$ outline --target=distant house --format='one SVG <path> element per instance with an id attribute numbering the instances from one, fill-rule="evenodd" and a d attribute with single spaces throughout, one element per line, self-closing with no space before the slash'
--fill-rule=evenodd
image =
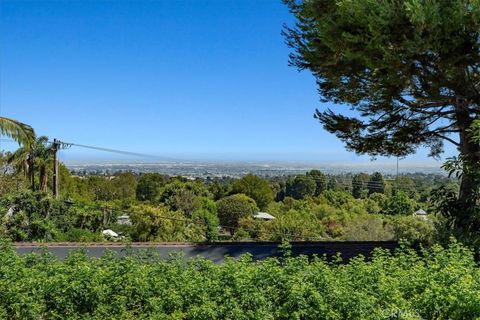
<path id="1" fill-rule="evenodd" d="M 117 218 L 117 224 L 124 225 L 130 225 L 132 224 L 129 216 L 127 215 L 122 215 L 118 217 Z"/>
<path id="2" fill-rule="evenodd" d="M 422 209 L 420 209 L 416 211 L 412 214 L 415 216 L 420 217 L 424 219 L 427 219 L 427 212 Z"/>
<path id="3" fill-rule="evenodd" d="M 273 220 L 276 218 L 268 213 L 262 212 L 257 212 L 254 216 L 255 219 L 266 220 Z"/>

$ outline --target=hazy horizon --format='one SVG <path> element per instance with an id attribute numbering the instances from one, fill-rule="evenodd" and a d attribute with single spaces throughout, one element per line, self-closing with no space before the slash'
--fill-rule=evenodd
<path id="1" fill-rule="evenodd" d="M 139 173 L 156 172 L 173 176 L 177 175 L 194 177 L 225 176 L 240 177 L 250 173 L 262 176 L 277 176 L 302 174 L 313 169 L 318 169 L 327 174 L 339 174 L 364 172 L 368 173 L 379 172 L 391 176 L 397 173 L 397 161 L 381 162 L 376 161 L 362 162 L 308 162 L 254 161 L 210 161 L 206 160 L 148 161 L 110 160 L 71 161 L 64 164 L 71 170 L 92 172 L 101 171 L 105 172 L 130 171 Z M 405 161 L 399 160 L 398 173 L 402 174 L 417 173 L 446 175 L 445 171 L 440 168 L 440 163 L 415 161 Z"/>

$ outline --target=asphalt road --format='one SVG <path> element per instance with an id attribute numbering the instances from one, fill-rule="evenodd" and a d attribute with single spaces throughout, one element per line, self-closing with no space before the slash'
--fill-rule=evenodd
<path id="1" fill-rule="evenodd" d="M 254 260 L 261 260 L 270 257 L 277 257 L 281 255 L 278 243 L 230 242 L 225 243 L 205 244 L 169 243 L 133 243 L 127 248 L 124 244 L 112 243 L 93 243 L 89 244 L 73 243 L 47 243 L 43 244 L 33 243 L 15 243 L 14 247 L 19 254 L 25 254 L 33 252 L 37 252 L 45 248 L 60 258 L 65 258 L 72 251 L 81 249 L 86 251 L 92 257 L 101 257 L 108 250 L 115 251 L 119 256 L 144 250 L 153 250 L 165 258 L 172 254 L 182 252 L 185 258 L 190 258 L 200 256 L 211 260 L 215 262 L 220 263 L 224 261 L 225 256 L 229 256 L 235 258 L 247 253 L 251 254 Z M 296 255 L 303 254 L 308 256 L 319 255 L 325 255 L 329 257 L 339 253 L 346 260 L 361 254 L 368 257 L 375 248 L 379 247 L 391 250 L 397 247 L 398 243 L 391 241 L 384 242 L 340 241 L 333 242 L 296 242 L 292 243 L 292 255 Z"/>

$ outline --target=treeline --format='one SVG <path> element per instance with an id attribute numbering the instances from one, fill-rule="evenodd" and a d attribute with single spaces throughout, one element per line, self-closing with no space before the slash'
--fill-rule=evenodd
<path id="1" fill-rule="evenodd" d="M 346 191 L 356 198 L 365 198 L 374 193 L 381 193 L 389 197 L 400 191 L 406 193 L 411 198 L 420 203 L 427 203 L 432 190 L 440 186 L 448 186 L 452 188 L 458 188 L 457 181 L 446 176 L 435 174 L 412 173 L 386 177 L 377 172 L 373 174 L 361 173 L 354 174 L 350 173 L 331 175 L 324 174 L 319 170 L 311 170 L 306 175 L 290 176 L 268 176 L 260 177 L 269 183 L 274 193 L 274 200 L 281 201 L 286 197 L 301 199 L 318 195 L 323 191 L 327 190 Z M 121 181 L 115 178 L 121 177 L 132 180 L 139 180 L 141 176 L 145 176 L 141 188 L 150 188 L 150 193 L 145 194 L 139 193 L 136 200 L 154 200 L 161 182 L 166 180 L 170 177 L 156 173 L 136 173 L 128 171 L 106 171 L 90 172 L 73 170 L 70 174 L 76 178 L 90 179 L 91 184 L 99 183 L 91 180 L 102 178 L 115 179 L 117 185 L 122 185 Z M 217 199 L 232 191 L 232 184 L 235 178 L 225 176 L 223 177 L 212 177 L 192 179 L 213 186 L 209 187 Z M 120 199 L 126 191 L 116 189 L 112 184 L 108 189 L 110 192 L 105 194 L 97 193 L 94 198 L 106 200 L 115 198 Z M 93 194 L 85 190 L 84 194 Z M 126 192 L 131 196 L 134 192 Z"/>
<path id="2" fill-rule="evenodd" d="M 137 241 L 214 241 L 221 239 L 273 241 L 290 240 L 379 240 L 406 239 L 412 242 L 431 243 L 441 237 L 446 237 L 442 218 L 436 217 L 426 197 L 430 189 L 453 181 L 440 177 L 432 183 L 431 176 L 410 177 L 402 176 L 395 180 L 386 180 L 380 173 L 337 176 L 327 176 L 317 169 L 294 177 L 278 177 L 262 178 L 251 174 L 239 179 L 226 178 L 201 180 L 167 176 L 156 173 L 136 174 L 129 172 L 120 172 L 111 176 L 72 176 L 65 166 L 60 165 L 60 199 L 54 199 L 48 187 L 52 177 L 48 159 L 44 159 L 44 169 L 40 163 L 34 163 L 32 172 L 14 164 L 15 155 L 3 155 L 3 167 L 4 173 L 0 178 L 0 234 L 16 241 L 99 241 L 109 239 L 102 235 L 104 229 L 111 229 L 126 240 Z M 264 211 L 276 218 L 268 221 L 255 218 L 256 213 Z M 426 219 L 414 216 L 412 212 L 421 208 L 431 213 Z M 127 217 L 128 223 L 122 223 L 118 217 Z"/>

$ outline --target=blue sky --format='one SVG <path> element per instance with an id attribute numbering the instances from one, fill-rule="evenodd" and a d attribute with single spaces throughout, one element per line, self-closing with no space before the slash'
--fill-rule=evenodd
<path id="1" fill-rule="evenodd" d="M 319 102 L 314 79 L 308 72 L 299 72 L 288 65 L 288 50 L 280 33 L 283 23 L 292 24 L 292 17 L 280 1 L 234 0 L 190 1 L 2 1 L 1 5 L 0 36 L 0 114 L 31 124 L 39 134 L 66 141 L 183 159 L 342 162 L 369 160 L 346 151 L 336 137 L 324 131 L 312 115 L 315 108 L 333 107 Z M 97 152 L 73 148 L 61 153 L 66 160 L 113 157 Z M 407 158 L 414 161 L 427 161 L 426 152 L 421 150 L 417 155 Z"/>

